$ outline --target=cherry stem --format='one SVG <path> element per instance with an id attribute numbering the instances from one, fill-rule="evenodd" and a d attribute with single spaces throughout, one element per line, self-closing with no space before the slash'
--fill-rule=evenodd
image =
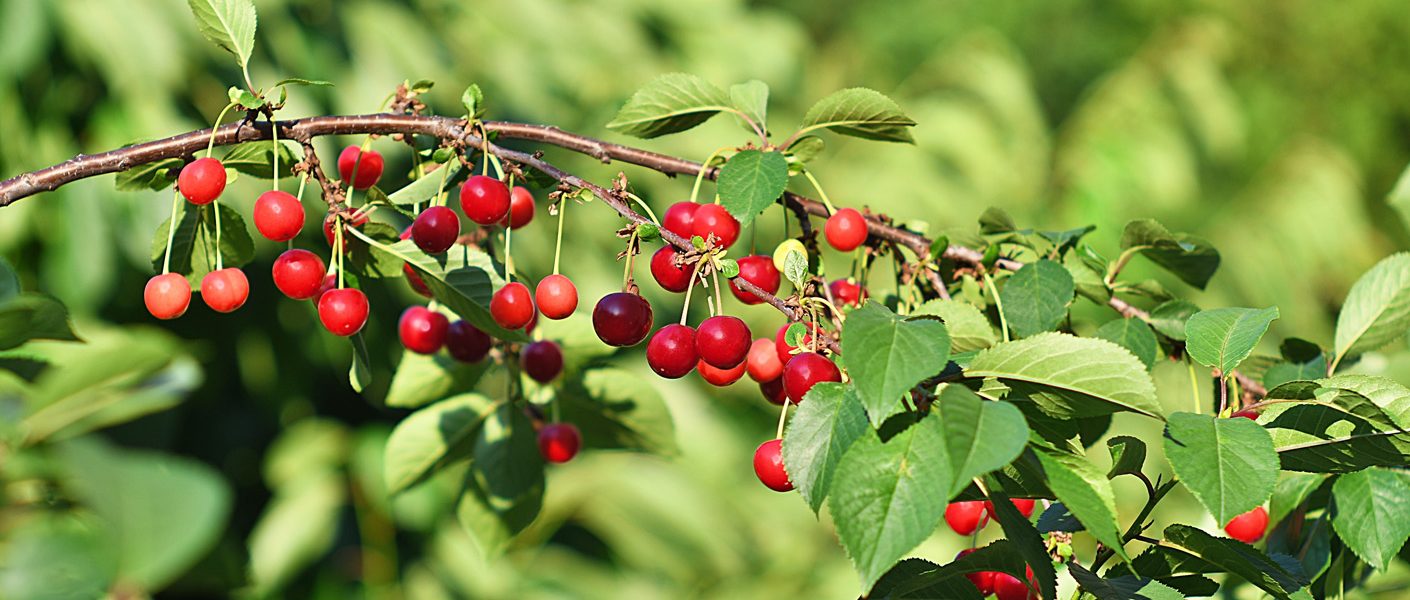
<path id="1" fill-rule="evenodd" d="M 1200 404 L 1201 405 L 1198 379 L 1193 360 L 1187 359 L 1186 361 L 1191 388 L 1193 407 L 1193 414 L 1201 414 Z"/>
<path id="2" fill-rule="evenodd" d="M 729 147 L 722 147 L 715 150 L 701 165 L 697 173 L 690 198 L 690 202 L 694 204 L 697 202 L 699 191 L 706 172 L 712 168 L 711 163 L 724 152 L 730 149 Z"/>
<path id="3" fill-rule="evenodd" d="M 818 341 L 821 336 L 820 331 L 818 314 L 815 306 L 810 306 L 809 311 L 812 322 L 812 333 L 810 343 L 812 352 L 817 352 L 818 348 Z"/>
<path id="4" fill-rule="evenodd" d="M 505 256 L 504 279 L 507 284 L 510 280 L 510 276 L 513 270 L 513 261 L 511 252 L 512 224 L 512 207 L 510 213 L 506 217 L 507 223 L 504 228 L 505 236 Z M 509 178 L 508 186 L 512 190 L 515 177 L 511 174 Z"/>
<path id="5" fill-rule="evenodd" d="M 715 287 L 714 292 L 719 311 L 723 314 L 723 304 L 721 286 L 719 274 L 720 269 L 718 263 L 715 259 L 715 255 L 713 252 L 707 256 L 713 266 L 712 275 Z"/>
<path id="6" fill-rule="evenodd" d="M 780 416 L 778 421 L 775 439 L 780 439 L 783 437 L 788 407 L 790 403 L 786 397 L 780 409 Z"/>
<path id="7" fill-rule="evenodd" d="M 431 203 L 432 206 L 438 205 L 445 206 L 448 204 L 448 193 L 446 187 L 449 177 L 450 165 L 453 164 L 449 161 L 442 165 L 442 176 L 438 191 L 435 197 L 432 198 Z M 416 212 L 419 212 L 419 201 L 416 206 Z"/>
<path id="8" fill-rule="evenodd" d="M 808 169 L 804 168 L 803 173 L 807 179 L 818 193 L 821 201 L 827 209 L 829 215 L 835 214 L 837 211 L 830 201 L 827 195 L 818 181 Z"/>
<path id="9" fill-rule="evenodd" d="M 835 315 L 838 321 L 841 322 L 845 321 L 845 317 L 841 310 L 832 302 L 825 298 L 814 296 L 803 298 L 803 302 L 814 303 L 820 303 L 826 306 L 830 310 L 831 314 Z"/>
<path id="10" fill-rule="evenodd" d="M 553 267 L 553 274 L 557 275 L 560 271 L 560 262 L 563 232 L 566 208 L 572 200 L 565 194 L 560 197 L 558 209 L 558 218 Z"/>
<path id="11" fill-rule="evenodd" d="M 215 251 L 216 269 L 219 270 L 223 269 L 223 253 L 221 250 L 221 212 L 218 198 L 209 205 L 214 212 L 215 244 Z"/>
<path id="12" fill-rule="evenodd" d="M 703 256 L 695 265 L 688 285 L 680 319 L 680 325 L 686 325 L 691 296 L 697 279 L 700 275 L 701 269 L 704 264 Z"/>
<path id="13" fill-rule="evenodd" d="M 210 157 L 212 154 L 215 141 L 220 125 L 228 111 L 234 107 L 235 103 L 232 102 L 226 105 L 219 114 L 212 129 L 210 138 L 206 152 L 206 157 Z"/>
<path id="14" fill-rule="evenodd" d="M 635 201 L 638 205 L 642 207 L 644 211 L 654 224 L 660 229 L 662 226 L 660 221 L 650 207 L 639 197 L 629 192 L 624 192 L 627 197 Z"/>
<path id="15" fill-rule="evenodd" d="M 174 241 L 174 235 L 176 224 L 177 214 L 181 197 L 178 189 L 174 189 L 171 216 L 169 220 L 169 230 L 163 265 L 162 275 L 164 275 L 170 272 L 169 268 L 170 264 L 171 252 Z"/>
<path id="16" fill-rule="evenodd" d="M 301 175 L 296 198 L 302 207 L 302 197 L 304 192 L 305 186 L 308 180 L 309 176 L 307 172 L 305 172 Z"/>
<path id="17" fill-rule="evenodd" d="M 337 286 L 340 290 L 344 285 L 343 269 L 343 258 L 345 241 L 343 235 L 343 218 L 340 213 L 335 219 L 335 240 L 334 249 L 337 265 Z"/>
<path id="18" fill-rule="evenodd" d="M 633 248 L 637 239 L 637 230 L 633 228 L 625 251 L 626 253 L 623 280 L 623 288 L 625 289 L 631 280 L 631 273 L 634 261 L 634 257 Z"/>
<path id="19" fill-rule="evenodd" d="M 277 121 L 270 119 L 272 138 L 273 159 L 272 160 L 272 190 L 277 191 L 279 188 L 279 152 L 278 125 Z"/>

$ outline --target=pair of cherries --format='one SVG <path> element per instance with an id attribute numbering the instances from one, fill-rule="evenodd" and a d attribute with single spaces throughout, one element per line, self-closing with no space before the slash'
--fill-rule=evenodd
<path id="1" fill-rule="evenodd" d="M 752 337 L 748 327 L 740 318 L 726 315 L 718 315 L 704 319 L 696 329 L 683 324 L 670 324 L 658 329 L 647 344 L 647 363 L 653 371 L 664 378 L 677 379 L 699 368 L 703 377 L 713 385 L 728 385 L 743 375 Z"/>
<path id="2" fill-rule="evenodd" d="M 556 320 L 567 318 L 576 310 L 578 299 L 576 287 L 569 278 L 560 274 L 553 274 L 542 279 L 532 294 L 525 284 L 515 281 L 508 282 L 493 294 L 489 307 L 492 319 L 502 328 L 511 330 L 523 328 L 530 325 L 539 313 L 548 318 Z"/>
<path id="3" fill-rule="evenodd" d="M 1039 595 L 1038 591 L 1039 587 L 1030 565 L 1026 567 L 1026 583 L 1007 573 L 992 571 L 985 571 L 973 572 L 965 574 L 982 596 L 994 595 L 997 600 L 1039 600 Z M 960 552 L 956 557 L 956 560 L 976 551 L 972 549 L 967 549 Z"/>
<path id="4" fill-rule="evenodd" d="M 297 300 L 312 300 L 317 307 L 321 322 L 328 331 L 339 336 L 350 336 L 359 332 L 366 324 L 370 308 L 366 295 L 356 288 L 337 288 L 337 276 L 327 272 L 323 260 L 308 250 L 294 248 L 284 251 L 274 262 L 272 269 L 272 277 L 277 289 L 288 297 Z"/>

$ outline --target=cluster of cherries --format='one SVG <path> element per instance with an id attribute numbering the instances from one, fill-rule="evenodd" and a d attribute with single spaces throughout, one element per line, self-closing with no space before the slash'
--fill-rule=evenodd
<path id="1" fill-rule="evenodd" d="M 1038 586 L 1031 567 L 1027 567 L 1026 583 L 1007 573 L 991 571 L 974 572 L 965 575 L 983 596 L 993 595 L 999 600 L 1035 600 L 1039 599 Z M 994 511 L 993 503 L 986 501 L 963 501 L 950 503 L 947 507 L 944 516 L 947 525 L 960 536 L 971 536 L 985 527 Z M 1036 500 L 1013 498 L 1011 504 L 1026 518 L 1031 517 L 1036 507 Z M 976 551 L 972 548 L 961 551 L 956 558 L 960 558 Z"/>

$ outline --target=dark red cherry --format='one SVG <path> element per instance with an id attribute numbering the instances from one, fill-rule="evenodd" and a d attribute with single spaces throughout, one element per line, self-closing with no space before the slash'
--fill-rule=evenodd
<path id="1" fill-rule="evenodd" d="M 369 149 L 364 153 L 359 146 L 348 146 L 340 154 L 338 160 L 338 168 L 341 179 L 345 182 L 352 181 L 352 188 L 359 190 L 363 190 L 373 187 L 383 174 L 384 162 L 383 157 L 376 151 Z"/>
<path id="2" fill-rule="evenodd" d="M 824 232 L 829 245 L 842 252 L 850 252 L 864 243 L 868 234 L 866 221 L 861 213 L 851 208 L 842 208 L 829 217 L 825 225 Z"/>
<path id="3" fill-rule="evenodd" d="M 694 235 L 693 225 L 695 213 L 701 205 L 691 202 L 678 202 L 671 205 L 664 214 L 662 222 L 664 228 L 684 238 L 689 239 Z"/>
<path id="4" fill-rule="evenodd" d="M 564 363 L 563 355 L 559 346 L 556 342 L 544 340 L 532 342 L 524 346 L 520 353 L 520 362 L 522 370 L 531 378 L 540 383 L 550 382 L 562 372 Z"/>
<path id="5" fill-rule="evenodd" d="M 758 383 L 761 393 L 770 403 L 781 406 L 787 401 L 787 396 L 784 387 L 782 377 L 773 380 Z"/>
<path id="6" fill-rule="evenodd" d="M 249 293 L 249 286 L 247 278 L 239 268 L 230 267 L 210 272 L 203 277 L 201 285 L 201 296 L 205 303 L 214 310 L 221 313 L 228 313 L 238 309 L 247 301 Z"/>
<path id="7" fill-rule="evenodd" d="M 650 270 L 654 279 L 666 291 L 678 293 L 686 291 L 690 285 L 692 276 L 694 272 L 694 264 L 676 264 L 676 257 L 681 254 L 671 246 L 667 245 L 660 248 L 652 256 L 650 263 Z"/>
<path id="8" fill-rule="evenodd" d="M 1258 410 L 1254 409 L 1242 409 L 1231 414 L 1231 418 L 1244 418 L 1256 421 L 1259 415 Z"/>
<path id="9" fill-rule="evenodd" d="M 253 220 L 258 231 L 266 238 L 279 243 L 295 238 L 300 232 L 305 222 L 305 215 L 302 205 L 296 197 L 286 192 L 276 190 L 263 193 L 257 199 L 253 208 Z"/>
<path id="10" fill-rule="evenodd" d="M 152 277 L 145 286 L 144 293 L 144 302 L 150 314 L 159 319 L 166 320 L 174 319 L 183 315 L 189 306 L 191 294 L 191 288 L 189 282 L 183 275 L 176 273 L 168 273 Z"/>
<path id="11" fill-rule="evenodd" d="M 521 186 L 515 186 L 510 193 L 510 206 L 508 214 L 498 224 L 517 231 L 532 221 L 535 213 L 535 202 L 532 193 L 527 189 Z"/>
<path id="12" fill-rule="evenodd" d="M 702 361 L 721 369 L 731 369 L 743 363 L 749 352 L 751 345 L 752 335 L 747 326 L 740 318 L 726 315 L 719 315 L 705 319 L 699 326 L 695 336 L 696 351 Z"/>
<path id="13" fill-rule="evenodd" d="M 478 224 L 485 226 L 492 225 L 506 218 L 509 212 L 511 203 L 510 192 L 504 183 L 494 178 L 482 175 L 476 175 L 469 178 L 462 186 L 460 193 L 461 207 L 466 216 Z"/>
<path id="14" fill-rule="evenodd" d="M 357 239 L 352 235 L 346 231 L 349 226 L 361 229 L 368 221 L 368 214 L 359 210 L 349 214 L 343 214 L 344 231 L 343 239 L 345 248 L 344 251 L 348 251 L 348 244 L 353 243 Z M 329 214 L 325 219 L 323 225 L 323 231 L 326 239 L 330 247 L 334 245 L 336 240 L 334 228 L 335 215 Z"/>
<path id="15" fill-rule="evenodd" d="M 982 596 L 987 596 L 992 594 L 994 589 L 994 578 L 997 572 L 989 571 L 980 571 L 978 572 L 970 572 L 965 575 L 974 585 Z M 962 550 L 956 557 L 956 561 L 975 551 L 974 548 Z"/>
<path id="16" fill-rule="evenodd" d="M 227 178 L 225 170 L 221 162 L 215 158 L 205 157 L 196 160 L 184 166 L 178 176 L 177 186 L 183 196 L 193 204 L 202 205 L 210 203 L 220 196 L 226 186 Z"/>
<path id="17" fill-rule="evenodd" d="M 574 425 L 565 423 L 546 424 L 538 433 L 538 445 L 544 459 L 551 463 L 566 463 L 576 456 L 581 446 L 581 436 L 579 431 Z"/>
<path id="18" fill-rule="evenodd" d="M 407 281 L 412 290 L 423 297 L 432 298 L 433 294 L 419 273 L 409 263 L 403 263 L 402 270 Z M 412 228 L 409 226 L 403 230 L 400 236 L 402 240 L 410 239 Z"/>
<path id="19" fill-rule="evenodd" d="M 781 440 L 774 439 L 765 442 L 757 448 L 753 460 L 753 464 L 756 475 L 765 486 L 775 491 L 782 492 L 792 491 L 794 488 L 785 469 L 781 452 Z"/>
<path id="20" fill-rule="evenodd" d="M 739 272 L 738 279 L 743 279 L 771 294 L 777 294 L 781 281 L 780 273 L 775 267 L 771 258 L 760 255 L 753 255 L 738 259 Z M 736 285 L 736 279 L 731 279 L 729 284 L 732 293 L 739 301 L 751 305 L 762 303 L 764 300 L 751 292 L 742 289 Z"/>
<path id="21" fill-rule="evenodd" d="M 445 344 L 450 323 L 445 315 L 423 306 L 411 306 L 402 313 L 398 325 L 399 338 L 406 349 L 421 354 L 434 354 Z"/>
<path id="22" fill-rule="evenodd" d="M 318 302 L 318 310 L 321 322 L 327 330 L 336 335 L 346 337 L 358 333 L 365 325 L 368 317 L 369 307 L 366 296 L 359 290 L 352 288 L 332 289 L 322 295 Z"/>
<path id="23" fill-rule="evenodd" d="M 960 535 L 967 536 L 984 527 L 988 522 L 990 515 L 986 501 L 964 501 L 950 503 L 944 513 L 944 519 L 951 529 Z"/>
<path id="24" fill-rule="evenodd" d="M 828 287 L 834 301 L 840 309 L 845 306 L 860 306 L 865 296 L 865 292 L 858 283 L 850 279 L 838 279 L 830 282 Z"/>
<path id="25" fill-rule="evenodd" d="M 997 600 L 1039 600 L 1038 586 L 1030 565 L 1026 568 L 1027 584 L 1008 573 L 994 572 L 993 591 Z"/>
<path id="26" fill-rule="evenodd" d="M 1265 509 L 1261 506 L 1234 518 L 1225 526 L 1225 531 L 1233 538 L 1248 544 L 1252 544 L 1260 540 L 1265 534 L 1269 521 L 1269 517 Z"/>
<path id="27" fill-rule="evenodd" d="M 620 347 L 632 346 L 642 341 L 650 331 L 653 323 L 653 313 L 650 304 L 639 295 L 626 292 L 615 292 L 607 295 L 600 299 L 593 311 L 593 323 L 594 329 L 600 339 L 609 345 Z"/>
<path id="28" fill-rule="evenodd" d="M 690 326 L 678 324 L 670 324 L 659 329 L 652 337 L 647 346 L 647 362 L 651 369 L 662 378 L 675 379 L 682 377 L 694 369 L 699 359 L 695 347 L 695 330 Z"/>
<path id="29" fill-rule="evenodd" d="M 740 232 L 740 223 L 723 206 L 712 204 L 706 204 L 699 207 L 693 216 L 692 234 L 708 241 L 712 235 L 716 238 L 715 247 L 728 248 L 737 240 Z"/>
<path id="30" fill-rule="evenodd" d="M 696 368 L 702 378 L 707 382 L 718 387 L 722 387 L 730 385 L 742 378 L 745 371 L 745 365 L 741 362 L 738 366 L 728 369 L 721 369 L 713 366 L 702 360 L 696 363 Z"/>
<path id="31" fill-rule="evenodd" d="M 789 399 L 795 404 L 801 403 L 806 394 L 818 382 L 841 382 L 841 373 L 837 366 L 829 359 L 819 354 L 812 352 L 806 352 L 795 356 L 785 365 L 783 377 L 784 383 Z"/>
<path id="32" fill-rule="evenodd" d="M 411 227 L 411 239 L 423 251 L 430 254 L 440 254 L 450 249 L 454 245 L 461 232 L 459 217 L 450 208 L 443 206 L 431 206 L 422 211 L 416 218 Z"/>
<path id="33" fill-rule="evenodd" d="M 475 363 L 484 359 L 490 351 L 493 340 L 490 336 L 467 321 L 458 320 L 448 325 L 445 346 L 449 354 L 458 361 L 470 363 Z"/>
<path id="34" fill-rule="evenodd" d="M 535 310 L 531 294 L 526 286 L 519 282 L 509 282 L 494 293 L 489 306 L 491 315 L 495 322 L 502 327 L 510 330 L 519 329 L 525 326 L 533 319 Z"/>
<path id="35" fill-rule="evenodd" d="M 575 286 L 569 278 L 560 274 L 553 274 L 541 279 L 535 290 L 535 301 L 539 311 L 547 318 L 557 320 L 566 318 L 575 312 L 578 301 L 577 291 Z"/>
<path id="36" fill-rule="evenodd" d="M 763 338 L 753 340 L 750 346 L 746 360 L 747 364 L 747 371 L 750 377 L 757 382 L 764 382 L 780 380 L 784 366 L 778 358 L 775 341 Z"/>

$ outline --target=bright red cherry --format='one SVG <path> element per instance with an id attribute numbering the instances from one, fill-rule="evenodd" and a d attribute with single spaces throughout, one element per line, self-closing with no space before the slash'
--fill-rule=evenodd
<path id="1" fill-rule="evenodd" d="M 616 292 L 605 296 L 599 301 L 594 309 L 592 318 L 594 329 L 600 339 L 609 345 L 620 347 L 632 346 L 642 341 L 650 331 L 653 321 L 653 312 L 649 303 L 637 294 L 625 292 Z"/>
<path id="2" fill-rule="evenodd" d="M 225 313 L 233 312 L 242 306 L 248 298 L 249 292 L 249 285 L 245 274 L 238 268 L 231 267 L 209 272 L 203 277 L 201 285 L 201 297 L 209 307 L 218 312 Z"/>
<path id="3" fill-rule="evenodd" d="M 352 188 L 359 190 L 363 190 L 373 187 L 383 174 L 384 162 L 383 158 L 377 151 L 369 150 L 362 152 L 359 146 L 348 146 L 340 154 L 338 160 L 338 168 L 341 179 L 345 182 L 352 181 Z"/>
<path id="4" fill-rule="evenodd" d="M 655 373 L 664 378 L 675 379 L 682 377 L 694 369 L 699 359 L 695 347 L 695 329 L 689 326 L 678 324 L 670 324 L 659 329 L 651 338 L 647 347 L 647 363 Z"/>
<path id="5" fill-rule="evenodd" d="M 404 311 L 399 319 L 398 328 L 399 337 L 404 347 L 413 352 L 421 354 L 432 354 L 438 351 L 445 343 L 450 324 L 448 318 L 443 314 L 422 306 L 411 306 Z"/>
<path id="6" fill-rule="evenodd" d="M 476 175 L 470 177 L 462 186 L 460 193 L 461 207 L 466 216 L 478 224 L 485 226 L 492 225 L 506 218 L 510 210 L 511 202 L 510 192 L 503 182 L 488 176 Z"/>
<path id="7" fill-rule="evenodd" d="M 864 243 L 868 235 L 866 221 L 861 213 L 851 208 L 842 208 L 827 219 L 824 230 L 826 239 L 831 246 L 841 252 L 850 252 Z"/>
<path id="8" fill-rule="evenodd" d="M 532 193 L 527 189 L 521 186 L 515 186 L 510 193 L 510 205 L 509 212 L 504 218 L 500 220 L 499 225 L 508 227 L 515 230 L 520 229 L 532 221 L 535 213 L 535 202 Z"/>
<path id="9" fill-rule="evenodd" d="M 535 301 L 539 311 L 547 318 L 557 320 L 566 318 L 574 312 L 577 306 L 578 299 L 576 287 L 569 278 L 560 274 L 553 274 L 541 279 L 535 290 Z"/>
<path id="10" fill-rule="evenodd" d="M 422 211 L 416 218 L 411 227 L 411 239 L 422 250 L 430 254 L 439 254 L 448 250 L 453 246 L 461 231 L 459 217 L 450 208 L 443 206 L 431 206 Z"/>
<path id="11" fill-rule="evenodd" d="M 990 516 L 986 501 L 964 501 L 950 503 L 945 510 L 944 518 L 949 527 L 958 534 L 964 536 L 970 535 L 987 525 Z"/>
<path id="12" fill-rule="evenodd" d="M 784 364 L 779 360 L 776 350 L 776 346 L 773 340 L 762 338 L 753 341 L 748 351 L 746 361 L 747 371 L 750 377 L 757 382 L 767 382 L 777 380 L 782 376 Z"/>
<path id="13" fill-rule="evenodd" d="M 1028 584 L 1007 573 L 995 572 L 993 580 L 993 591 L 997 600 L 1038 600 L 1037 583 L 1032 571 L 1031 567 L 1027 567 L 1026 572 Z"/>
<path id="14" fill-rule="evenodd" d="M 538 433 L 538 445 L 544 459 L 551 463 L 566 463 L 576 456 L 581 446 L 581 436 L 579 431 L 574 425 L 566 423 L 546 424 Z"/>
<path id="15" fill-rule="evenodd" d="M 792 491 L 794 487 L 786 473 L 781 452 L 781 439 L 774 439 L 762 443 L 756 450 L 753 460 L 753 464 L 756 475 L 765 486 L 775 491 L 782 492 Z"/>
<path id="16" fill-rule="evenodd" d="M 186 311 L 189 305 L 191 294 L 191 288 L 189 282 L 183 275 L 176 273 L 167 273 L 150 278 L 144 289 L 144 302 L 150 314 L 159 319 L 166 320 L 174 319 L 183 315 Z"/>
<path id="17" fill-rule="evenodd" d="M 368 221 L 368 214 L 359 210 L 349 214 L 344 214 L 343 218 L 344 232 L 343 238 L 344 244 L 344 251 L 348 252 L 348 245 L 357 239 L 347 232 L 349 226 L 361 229 Z M 325 237 L 330 247 L 334 245 L 336 240 L 334 228 L 335 215 L 329 214 L 325 219 L 323 225 L 323 230 Z"/>
<path id="18" fill-rule="evenodd" d="M 1258 410 L 1243 409 L 1232 413 L 1231 418 L 1244 418 L 1256 421 L 1258 417 Z"/>
<path id="19" fill-rule="evenodd" d="M 1233 538 L 1251 544 L 1260 540 L 1265 534 L 1269 521 L 1269 517 L 1265 509 L 1261 506 L 1234 518 L 1225 526 L 1225 531 Z"/>
<path id="20" fill-rule="evenodd" d="M 694 216 L 700 205 L 689 201 L 672 204 L 664 213 L 662 222 L 665 229 L 674 233 L 689 240 L 695 234 L 693 228 Z"/>
<path id="21" fill-rule="evenodd" d="M 302 249 L 291 249 L 282 253 L 274 262 L 272 270 L 272 277 L 277 289 L 290 298 L 298 300 L 310 299 L 317 294 L 323 282 L 326 271 L 323 261 L 312 252 Z"/>
<path id="22" fill-rule="evenodd" d="M 365 325 L 368 317 L 369 309 L 367 298 L 362 291 L 352 288 L 332 289 L 323 294 L 318 303 L 318 310 L 321 322 L 327 330 L 336 335 L 346 337 L 358 333 Z"/>
<path id="23" fill-rule="evenodd" d="M 732 384 L 743 377 L 745 370 L 745 366 L 742 362 L 735 367 L 728 369 L 721 369 L 713 366 L 702 360 L 697 362 L 696 368 L 702 378 L 707 382 L 718 387 L 724 387 Z"/>
<path id="24" fill-rule="evenodd" d="M 862 302 L 865 297 L 865 292 L 859 284 L 851 279 L 838 279 L 829 283 L 828 287 L 833 299 L 837 304 L 838 308 L 846 306 L 861 306 Z"/>
<path id="25" fill-rule="evenodd" d="M 672 246 L 666 245 L 657 250 L 652 256 L 650 263 L 650 270 L 654 279 L 666 291 L 678 293 L 684 292 L 689 288 L 694 270 L 694 264 L 677 264 L 675 259 L 680 254 Z"/>
<path id="26" fill-rule="evenodd" d="M 797 355 L 785 365 L 783 377 L 784 383 L 789 399 L 795 404 L 801 403 L 806 394 L 818 382 L 838 382 L 842 381 L 840 370 L 832 361 L 821 355 L 813 352 L 806 352 Z"/>
<path id="27" fill-rule="evenodd" d="M 215 158 L 208 157 L 198 159 L 184 166 L 178 176 L 177 186 L 183 196 L 193 204 L 202 205 L 208 204 L 215 200 L 223 191 L 227 182 L 226 172 L 221 162 Z"/>
<path id="28" fill-rule="evenodd" d="M 787 401 L 787 397 L 783 382 L 782 377 L 773 380 L 759 383 L 760 393 L 772 404 L 781 406 Z"/>
<path id="29" fill-rule="evenodd" d="M 296 197 L 286 192 L 276 190 L 263 193 L 257 199 L 253 208 L 253 220 L 258 231 L 266 238 L 278 242 L 287 241 L 297 236 L 304 225 L 305 215 L 302 205 Z"/>
<path id="30" fill-rule="evenodd" d="M 798 348 L 790 345 L 786 342 L 786 331 L 790 325 L 786 324 L 777 331 L 775 338 L 775 343 L 778 357 L 781 363 L 785 365 L 795 356 L 794 351 Z M 812 344 L 812 334 L 804 334 L 802 344 L 806 348 Z M 813 333 L 818 333 L 819 329 L 816 323 L 807 323 Z"/>
<path id="31" fill-rule="evenodd" d="M 491 337 L 467 321 L 458 320 L 448 326 L 445 345 L 449 354 L 458 361 L 470 363 L 478 362 L 484 359 L 490 351 L 493 341 Z"/>
<path id="32" fill-rule="evenodd" d="M 692 234 L 708 241 L 712 234 L 716 239 L 715 247 L 722 248 L 729 248 L 737 239 L 740 232 L 740 223 L 723 206 L 712 204 L 706 204 L 699 207 L 693 216 L 692 229 Z"/>
<path id="33" fill-rule="evenodd" d="M 738 259 L 739 272 L 738 279 L 743 279 L 771 294 L 777 294 L 780 286 L 781 278 L 780 273 L 775 267 L 771 258 L 760 255 L 752 255 Z M 736 285 L 736 279 L 730 279 L 729 284 L 732 293 L 740 301 L 745 304 L 752 305 L 761 303 L 765 301 L 751 292 L 742 289 Z"/>
<path id="34" fill-rule="evenodd" d="M 726 315 L 718 315 L 706 319 L 699 325 L 695 338 L 696 350 L 702 361 L 721 369 L 731 369 L 743 363 L 751 347 L 752 335 L 747 325 L 739 318 Z"/>
<path id="35" fill-rule="evenodd" d="M 525 285 L 519 282 L 509 282 L 494 293 L 491 300 L 489 308 L 492 317 L 497 324 L 506 329 L 512 330 L 521 328 L 528 324 L 533 318 L 535 309 L 533 303 L 531 293 Z"/>
<path id="36" fill-rule="evenodd" d="M 409 263 L 403 263 L 402 270 L 407 281 L 412 290 L 423 297 L 432 298 L 433 294 L 427 286 L 420 274 Z M 400 236 L 402 240 L 410 239 L 412 232 L 412 227 L 409 226 L 403 230 Z"/>
<path id="37" fill-rule="evenodd" d="M 979 572 L 970 572 L 965 575 L 975 586 L 982 596 L 987 596 L 993 593 L 994 589 L 994 578 L 997 572 L 989 571 L 981 571 Z M 956 556 L 956 561 L 976 550 L 972 548 L 963 550 Z"/>
<path id="38" fill-rule="evenodd" d="M 522 370 L 537 382 L 544 383 L 550 382 L 562 372 L 564 364 L 564 359 L 560 347 L 556 342 L 544 340 L 532 342 L 524 346 L 520 354 L 520 362 Z"/>
<path id="39" fill-rule="evenodd" d="M 1036 501 L 1033 499 L 1024 499 L 1014 498 L 1010 501 L 1018 511 L 1026 518 L 1030 518 L 1036 508 Z"/>

